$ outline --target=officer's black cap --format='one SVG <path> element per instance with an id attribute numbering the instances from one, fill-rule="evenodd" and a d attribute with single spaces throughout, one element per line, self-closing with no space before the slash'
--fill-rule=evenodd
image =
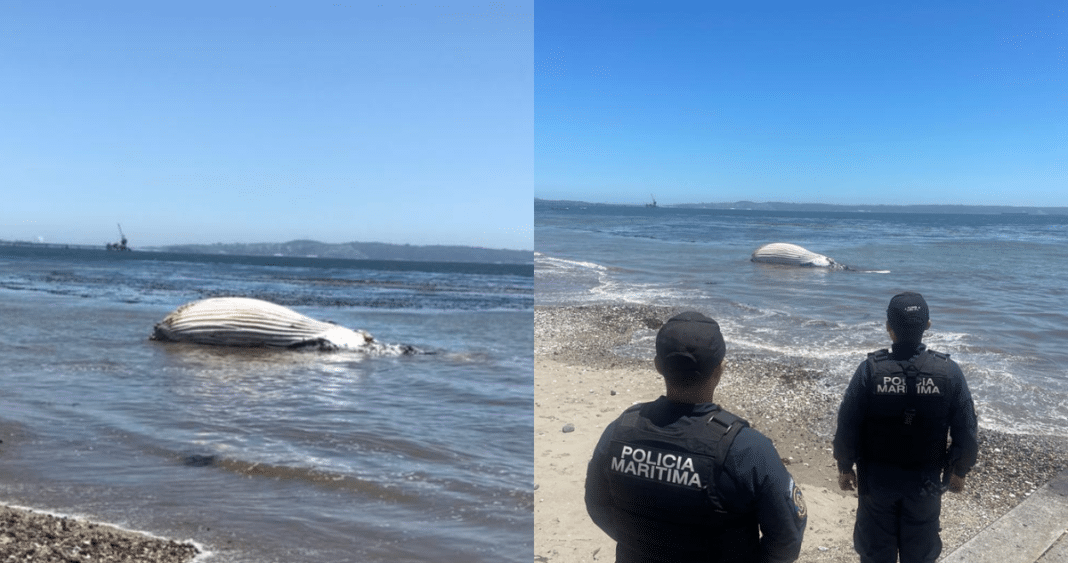
<path id="1" fill-rule="evenodd" d="M 656 353 L 658 365 L 664 375 L 687 379 L 700 379 L 708 376 L 722 361 L 725 356 L 726 348 L 718 323 L 712 319 L 698 312 L 683 312 L 671 318 L 660 328 L 656 340 Z"/>
<path id="2" fill-rule="evenodd" d="M 922 333 L 929 319 L 929 310 L 926 302 L 921 294 L 913 292 L 904 292 L 893 297 L 887 309 L 887 320 L 894 332 L 913 332 L 918 330 Z"/>

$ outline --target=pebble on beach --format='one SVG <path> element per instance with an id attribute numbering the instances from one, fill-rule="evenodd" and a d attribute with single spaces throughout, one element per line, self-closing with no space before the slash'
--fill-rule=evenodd
<path id="1" fill-rule="evenodd" d="M 185 563 L 192 560 L 200 551 L 191 544 L 156 538 L 74 518 L 58 517 L 32 511 L 0 506 L 0 561 L 31 561 L 35 563 L 66 563 L 87 562 L 126 563 Z"/>

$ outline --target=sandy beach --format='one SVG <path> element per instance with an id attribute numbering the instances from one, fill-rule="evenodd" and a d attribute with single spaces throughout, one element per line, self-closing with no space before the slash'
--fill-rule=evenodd
<path id="1" fill-rule="evenodd" d="M 583 501 L 586 465 L 603 428 L 630 404 L 654 399 L 663 393 L 662 380 L 652 368 L 652 349 L 643 360 L 614 355 L 613 349 L 629 342 L 638 331 L 654 331 L 677 310 L 660 307 L 628 305 L 600 305 L 562 308 L 535 308 L 535 561 L 556 563 L 613 562 L 615 543 L 590 521 Z M 728 341 L 727 369 L 716 395 L 717 402 L 772 439 L 789 470 L 802 489 L 810 516 L 799 562 L 856 561 L 852 540 L 857 494 L 838 490 L 831 445 L 840 398 L 818 383 L 820 374 L 800 365 L 784 365 L 761 357 L 733 355 Z M 1068 439 L 1044 436 L 1016 435 L 981 429 L 979 462 L 968 477 L 964 493 L 943 496 L 941 525 L 944 557 L 1068 467 Z"/>

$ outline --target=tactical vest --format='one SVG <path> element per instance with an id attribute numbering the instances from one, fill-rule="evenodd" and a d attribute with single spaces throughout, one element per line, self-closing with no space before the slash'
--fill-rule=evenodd
<path id="1" fill-rule="evenodd" d="M 609 487 L 615 506 L 615 517 L 620 534 L 616 560 L 629 560 L 625 553 L 650 561 L 688 562 L 753 561 L 759 555 L 759 535 L 755 515 L 732 514 L 726 510 L 715 484 L 734 438 L 749 423 L 719 408 L 701 417 L 683 417 L 668 428 L 656 427 L 640 410 L 650 404 L 632 406 L 623 415 L 612 436 L 607 470 Z"/>
<path id="2" fill-rule="evenodd" d="M 946 462 L 950 409 L 951 379 L 949 373 L 949 355 L 923 349 L 911 360 L 894 361 L 889 351 L 884 349 L 868 355 L 871 378 L 868 407 L 861 435 L 861 459 L 880 462 L 908 469 L 924 470 L 941 469 Z"/>

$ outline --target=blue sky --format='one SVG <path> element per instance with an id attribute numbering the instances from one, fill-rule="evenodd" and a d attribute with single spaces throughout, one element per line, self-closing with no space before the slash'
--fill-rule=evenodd
<path id="1" fill-rule="evenodd" d="M 1068 6 L 1061 1 L 995 2 L 580 2 L 538 0 L 535 13 L 535 198 L 642 204 L 654 194 L 660 204 L 736 201 L 740 200 L 836 203 L 1068 206 Z"/>
<path id="2" fill-rule="evenodd" d="M 299 239 L 427 244 L 451 244 L 514 249 L 533 249 L 533 2 L 205 2 L 47 2 L 0 0 L 0 239 L 92 244 L 116 241 L 120 222 L 132 246 L 222 242 L 277 242 Z"/>

